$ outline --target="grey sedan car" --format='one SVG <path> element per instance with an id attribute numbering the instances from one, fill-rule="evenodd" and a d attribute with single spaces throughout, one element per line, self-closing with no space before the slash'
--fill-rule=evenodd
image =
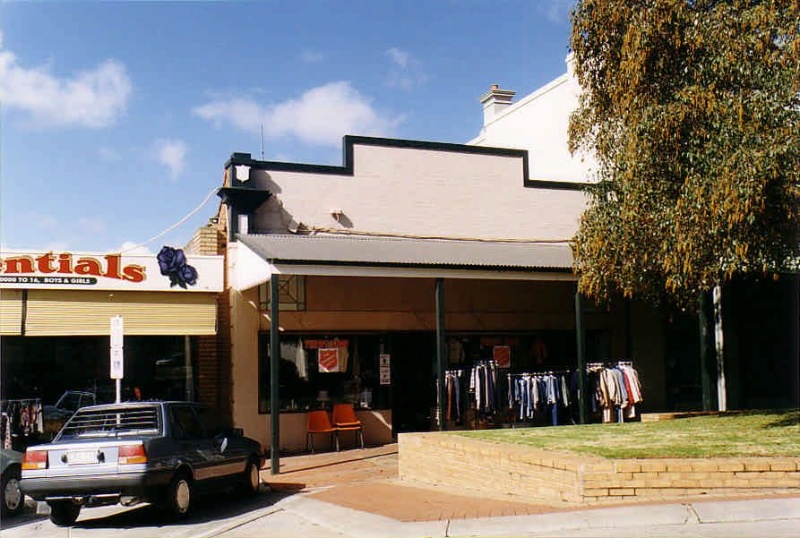
<path id="1" fill-rule="evenodd" d="M 68 420 L 51 443 L 29 447 L 23 459 L 21 487 L 23 492 L 38 501 L 46 501 L 50 507 L 50 520 L 58 526 L 71 526 L 76 521 L 83 506 L 97 506 L 119 503 L 128 506 L 143 502 L 152 503 L 178 518 L 189 513 L 195 493 L 234 487 L 247 494 L 256 494 L 260 485 L 260 470 L 264 460 L 263 448 L 258 441 L 243 436 L 241 430 L 230 428 L 209 407 L 189 402 L 140 401 L 82 407 Z"/>

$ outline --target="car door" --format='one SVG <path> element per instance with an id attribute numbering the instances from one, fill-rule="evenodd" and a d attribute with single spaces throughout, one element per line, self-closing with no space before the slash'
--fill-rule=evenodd
<path id="1" fill-rule="evenodd" d="M 193 469 L 195 482 L 199 485 L 214 478 L 215 456 L 215 451 L 212 440 L 208 437 L 202 424 L 191 404 L 171 404 L 170 409 L 170 420 L 179 458 L 188 463 Z"/>
<path id="2" fill-rule="evenodd" d="M 213 472 L 214 478 L 223 479 L 239 475 L 244 472 L 248 455 L 245 450 L 240 436 L 234 435 L 233 430 L 221 417 L 217 412 L 207 406 L 197 405 L 195 410 L 206 432 L 207 437 L 211 439 L 214 453 L 215 468 Z"/>

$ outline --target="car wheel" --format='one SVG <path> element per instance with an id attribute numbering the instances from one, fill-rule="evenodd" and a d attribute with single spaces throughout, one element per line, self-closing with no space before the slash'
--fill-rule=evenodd
<path id="1" fill-rule="evenodd" d="M 193 489 L 191 479 L 187 473 L 180 473 L 174 477 L 168 488 L 166 501 L 164 507 L 169 515 L 177 519 L 185 517 L 189 512 L 191 508 Z"/>
<path id="2" fill-rule="evenodd" d="M 24 495 L 21 491 L 19 483 L 21 476 L 21 472 L 19 466 L 13 466 L 8 468 L 2 477 L 2 488 L 0 491 L 0 495 L 2 495 L 2 515 L 5 517 L 15 515 L 22 511 L 24 507 Z"/>
<path id="3" fill-rule="evenodd" d="M 50 518 L 51 522 L 60 527 L 68 527 L 73 525 L 79 516 L 81 509 L 81 505 L 68 501 L 60 501 L 48 503 L 51 509 Z"/>
<path id="4" fill-rule="evenodd" d="M 254 459 L 250 459 L 242 476 L 240 486 L 240 490 L 243 495 L 252 496 L 258 493 L 261 484 L 260 471 L 258 461 Z"/>

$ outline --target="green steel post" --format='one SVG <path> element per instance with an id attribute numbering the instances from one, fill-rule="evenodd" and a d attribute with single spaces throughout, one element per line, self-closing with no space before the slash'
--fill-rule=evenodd
<path id="1" fill-rule="evenodd" d="M 577 351 L 578 391 L 579 424 L 586 424 L 585 385 L 584 379 L 585 373 L 585 337 L 583 319 L 583 305 L 582 296 L 580 292 L 576 290 L 575 297 L 575 308 Z"/>
<path id="2" fill-rule="evenodd" d="M 436 330 L 437 352 L 437 378 L 436 382 L 437 392 L 437 401 L 438 423 L 439 430 L 443 432 L 446 428 L 445 417 L 445 385 L 444 381 L 446 344 L 445 346 L 445 321 L 444 298 L 444 279 L 439 277 L 436 281 L 436 299 L 435 303 L 436 313 Z"/>
<path id="3" fill-rule="evenodd" d="M 279 441 L 280 437 L 279 426 L 280 421 L 279 400 L 279 374 L 280 352 L 279 329 L 279 274 L 272 273 L 270 280 L 270 416 L 271 438 L 270 446 L 271 462 L 271 474 L 279 474 L 280 465 L 279 454 Z"/>

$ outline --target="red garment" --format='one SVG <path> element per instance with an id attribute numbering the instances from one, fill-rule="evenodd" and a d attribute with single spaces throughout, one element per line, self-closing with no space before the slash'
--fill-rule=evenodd
<path id="1" fill-rule="evenodd" d="M 632 390 L 631 389 L 631 384 L 627 373 L 622 369 L 623 377 L 628 398 L 629 405 L 634 405 L 635 403 Z"/>

